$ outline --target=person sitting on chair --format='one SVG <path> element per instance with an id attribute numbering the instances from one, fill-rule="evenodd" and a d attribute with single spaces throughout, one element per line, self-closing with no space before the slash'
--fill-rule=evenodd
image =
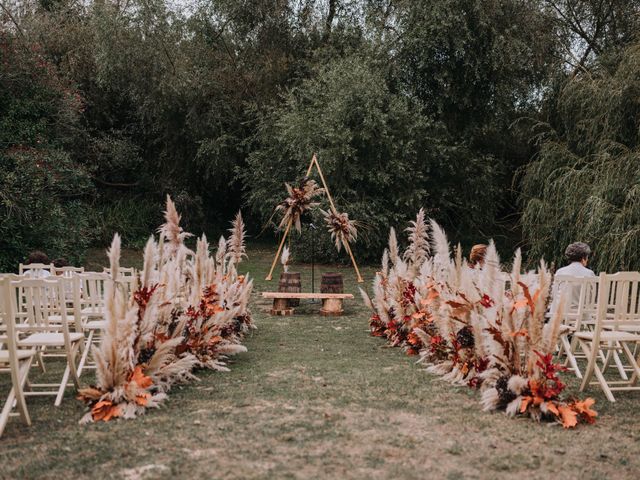
<path id="1" fill-rule="evenodd" d="M 55 268 L 56 267 L 57 269 L 61 269 L 69 266 L 69 262 L 66 259 L 66 258 L 61 257 L 56 259 L 52 262 Z"/>
<path id="2" fill-rule="evenodd" d="M 565 256 L 570 264 L 557 270 L 554 277 L 562 276 L 585 277 L 595 277 L 595 273 L 587 267 L 591 250 L 588 244 L 581 242 L 576 242 L 569 245 L 565 251 Z M 552 302 L 550 306 L 551 315 L 554 314 L 558 306 L 559 295 L 561 286 L 558 281 L 554 281 L 552 291 Z M 580 299 L 580 288 L 573 287 L 570 296 L 570 306 L 574 307 L 578 306 Z"/>
<path id="3" fill-rule="evenodd" d="M 471 268 L 481 268 L 483 267 L 487 250 L 487 244 L 477 244 L 472 247 L 469 257 L 469 264 Z"/>
<path id="4" fill-rule="evenodd" d="M 50 260 L 46 253 L 37 250 L 30 252 L 27 258 L 26 265 L 34 264 L 39 264 L 50 265 Z M 24 276 L 30 278 L 39 279 L 48 277 L 52 274 L 47 270 L 39 268 L 33 269 L 28 269 L 24 271 Z"/>
<path id="5" fill-rule="evenodd" d="M 569 275 L 579 277 L 590 277 L 595 276 L 595 273 L 590 269 L 587 266 L 591 252 L 590 246 L 582 242 L 575 242 L 568 246 L 565 251 L 565 256 L 570 263 L 568 265 L 557 270 L 556 275 Z"/>

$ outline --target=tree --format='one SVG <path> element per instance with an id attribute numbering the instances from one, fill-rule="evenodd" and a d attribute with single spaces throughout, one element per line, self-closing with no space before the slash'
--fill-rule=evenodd
<path id="1" fill-rule="evenodd" d="M 602 59 L 606 66 L 591 64 L 588 75 L 582 75 L 567 82 L 558 93 L 553 106 L 552 123 L 547 123 L 539 134 L 541 142 L 540 154 L 522 170 L 523 231 L 533 258 L 544 256 L 558 263 L 563 262 L 562 253 L 567 244 L 578 240 L 590 243 L 595 253 L 592 263 L 596 269 L 611 271 L 640 269 L 640 156 L 638 132 L 640 127 L 640 45 L 632 45 L 615 58 Z M 544 125 L 538 125 L 539 132 Z M 615 62 L 616 68 L 610 71 Z"/>
<path id="2" fill-rule="evenodd" d="M 266 221 L 284 194 L 283 182 L 296 180 L 303 174 L 313 152 L 317 153 L 339 207 L 369 227 L 358 249 L 360 255 L 375 257 L 384 243 L 389 225 L 401 226 L 420 206 L 427 206 L 429 212 L 455 226 L 461 235 L 468 235 L 482 222 L 491 221 L 492 211 L 486 209 L 495 194 L 492 163 L 488 158 L 471 156 L 465 147 L 451 144 L 444 126 L 421 114 L 419 106 L 405 95 L 391 91 L 385 79 L 385 65 L 367 60 L 364 56 L 354 55 L 318 68 L 312 77 L 286 93 L 281 103 L 262 118 L 246 168 L 240 172 L 250 206 Z"/>

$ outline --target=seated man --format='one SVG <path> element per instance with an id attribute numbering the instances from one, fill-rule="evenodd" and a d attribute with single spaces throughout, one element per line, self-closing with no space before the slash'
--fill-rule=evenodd
<path id="1" fill-rule="evenodd" d="M 590 269 L 587 268 L 587 266 L 591 252 L 590 246 L 582 242 L 577 242 L 569 245 L 565 251 L 565 256 L 570 263 L 570 264 L 557 270 L 556 275 L 568 275 L 580 277 L 588 277 L 595 276 L 594 272 Z"/>
<path id="2" fill-rule="evenodd" d="M 26 265 L 37 264 L 50 265 L 50 260 L 46 253 L 37 250 L 31 252 L 27 258 Z M 45 278 L 50 276 L 51 274 L 48 270 L 41 268 L 36 268 L 34 269 L 28 269 L 24 271 L 24 276 L 28 278 L 39 279 Z"/>
<path id="3" fill-rule="evenodd" d="M 595 277 L 595 273 L 587 267 L 591 250 L 588 244 L 581 242 L 577 242 L 569 245 L 565 251 L 565 256 L 570 264 L 561 268 L 556 271 L 555 276 L 591 277 Z M 560 289 L 561 285 L 557 285 L 560 282 L 554 281 L 552 292 L 552 303 L 549 310 L 552 314 L 556 311 Z M 572 288 L 571 293 L 567 300 L 570 302 L 569 307 L 577 307 L 580 300 L 580 288 L 576 286 Z"/>

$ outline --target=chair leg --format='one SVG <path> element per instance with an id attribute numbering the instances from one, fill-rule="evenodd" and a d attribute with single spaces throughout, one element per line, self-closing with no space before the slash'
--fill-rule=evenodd
<path id="1" fill-rule="evenodd" d="M 67 363 L 61 382 L 54 404 L 56 407 L 60 406 L 66 389 L 70 373 L 70 368 Z"/>
<path id="2" fill-rule="evenodd" d="M 596 364 L 594 370 L 595 375 L 598 380 L 600 385 L 608 400 L 613 403 L 615 402 L 615 399 L 610 388 L 607 383 L 605 378 L 599 367 Z"/>
<path id="3" fill-rule="evenodd" d="M 67 351 L 67 365 L 65 369 L 61 383 L 54 403 L 55 407 L 60 406 L 67 386 L 70 375 L 75 387 L 77 390 L 79 387 L 79 381 L 76 368 L 75 362 L 76 350 L 78 349 L 79 343 L 74 344 L 76 345 L 71 345 L 70 351 Z"/>
<path id="4" fill-rule="evenodd" d="M 21 418 L 29 427 L 31 423 L 30 417 L 28 412 L 24 395 L 22 391 L 23 386 L 26 381 L 32 360 L 30 357 L 29 359 L 22 361 L 17 368 L 17 379 L 12 372 L 12 378 L 16 382 L 12 387 L 7 397 L 2 410 L 0 413 L 0 437 L 1 437 L 15 403 L 18 409 Z"/>
<path id="5" fill-rule="evenodd" d="M 30 426 L 31 424 L 30 416 L 27 408 L 26 401 L 23 391 L 24 386 L 27 381 L 28 376 L 31 366 L 32 361 L 32 357 L 23 362 L 19 369 L 19 387 L 16 391 L 16 405 L 22 420 L 26 425 Z"/>
<path id="6" fill-rule="evenodd" d="M 592 351 L 592 350 L 587 342 L 580 340 L 580 346 L 585 355 L 588 359 L 588 364 L 583 376 L 582 382 L 580 387 L 580 391 L 583 392 L 587 387 L 593 375 L 596 361 L 596 357 L 598 356 L 598 352 Z M 593 349 L 597 348 L 599 352 L 599 346 L 592 345 Z"/>
<path id="7" fill-rule="evenodd" d="M 92 344 L 94 335 L 94 330 L 90 330 L 86 343 L 84 341 L 81 349 L 82 353 L 81 358 L 78 367 L 78 377 L 81 377 L 84 367 L 88 357 L 88 354 L 91 349 Z"/>
<path id="8" fill-rule="evenodd" d="M 624 342 L 622 342 L 622 347 L 626 354 L 633 372 L 632 378 L 630 380 L 629 385 L 634 387 L 640 375 L 640 368 L 634 354 L 630 349 L 628 345 Z"/>
<path id="9" fill-rule="evenodd" d="M 0 438 L 8 421 L 14 403 L 15 397 L 15 392 L 16 388 L 14 386 L 10 391 L 6 399 L 5 403 L 1 412 L 0 413 Z"/>
<path id="10" fill-rule="evenodd" d="M 43 357 L 44 350 L 39 350 L 36 354 L 36 359 L 39 366 L 42 372 L 42 373 L 46 373 L 46 367 L 44 362 Z"/>
<path id="11" fill-rule="evenodd" d="M 561 339 L 561 344 L 566 356 L 565 366 L 568 363 L 578 379 L 582 379 L 583 376 L 578 366 L 577 361 L 574 354 L 573 354 L 571 346 L 565 335 Z"/>
<path id="12" fill-rule="evenodd" d="M 629 379 L 626 372 L 623 364 L 620 358 L 617 350 L 613 350 L 612 352 L 612 356 L 617 368 L 620 375 L 622 379 L 627 380 Z"/>

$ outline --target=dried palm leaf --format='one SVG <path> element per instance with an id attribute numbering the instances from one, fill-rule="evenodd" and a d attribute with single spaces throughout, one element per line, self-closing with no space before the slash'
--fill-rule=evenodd
<path id="1" fill-rule="evenodd" d="M 338 252 L 340 252 L 343 246 L 347 250 L 348 245 L 357 241 L 358 230 L 359 222 L 354 220 L 350 220 L 347 213 L 339 213 L 331 211 L 328 212 L 321 209 L 323 215 L 329 232 Z"/>
<path id="2" fill-rule="evenodd" d="M 292 186 L 286 182 L 285 187 L 289 196 L 276 207 L 276 211 L 282 211 L 283 217 L 278 228 L 283 229 L 290 223 L 295 227 L 298 232 L 301 232 L 301 216 L 306 212 L 316 207 L 320 204 L 312 200 L 324 193 L 324 189 L 319 186 L 313 179 L 306 177 L 301 180 L 297 186 Z"/>

